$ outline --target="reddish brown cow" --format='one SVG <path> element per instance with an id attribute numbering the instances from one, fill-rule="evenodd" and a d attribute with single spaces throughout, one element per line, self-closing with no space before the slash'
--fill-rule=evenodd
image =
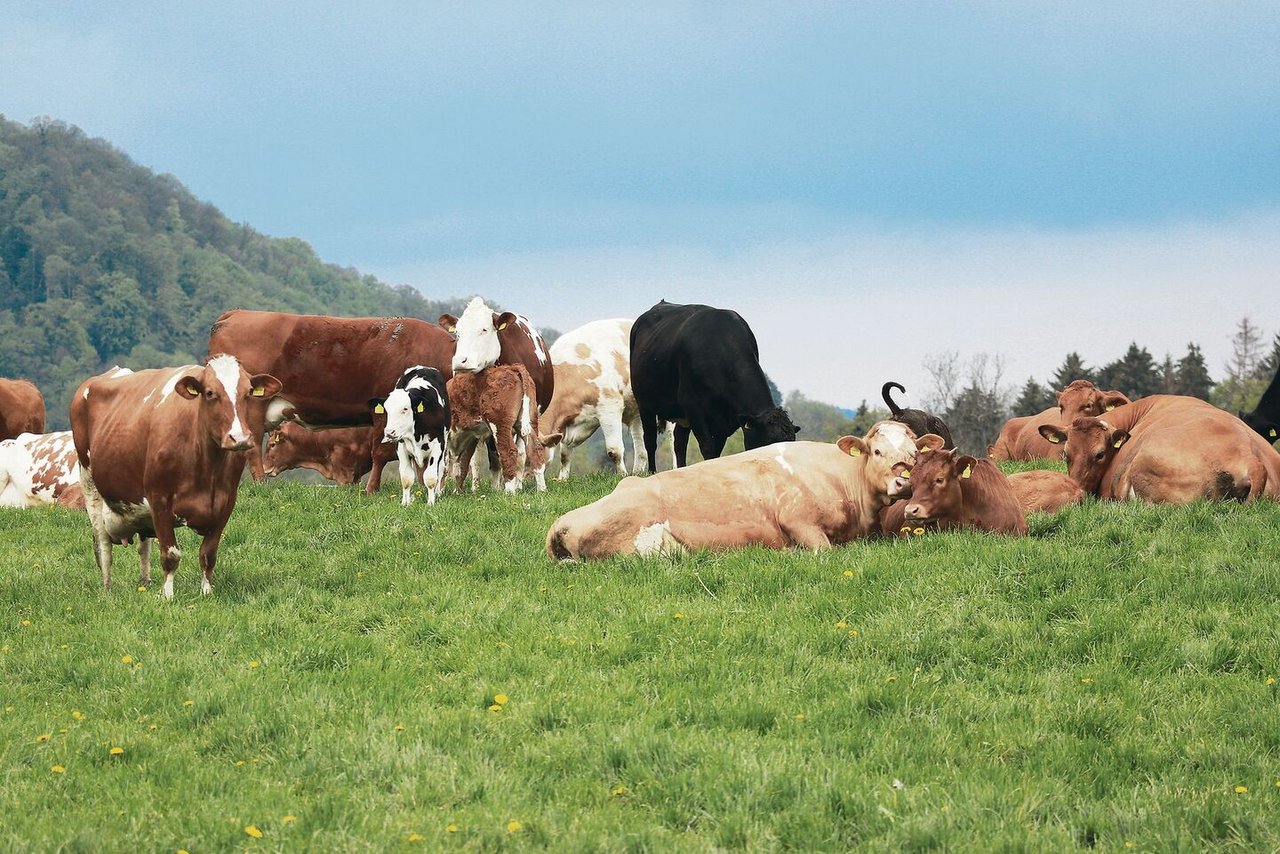
<path id="1" fill-rule="evenodd" d="M 302 468 L 310 469 L 339 484 L 345 485 L 356 484 L 366 473 L 371 473 L 366 489 L 367 495 L 378 491 L 383 466 L 396 458 L 396 444 L 381 441 L 383 426 L 338 428 L 313 431 L 287 421 L 269 434 L 264 462 L 265 475 L 272 478 L 289 469 Z"/>
<path id="2" fill-rule="evenodd" d="M 95 555 L 106 588 L 110 585 L 113 544 L 130 542 L 135 535 L 155 537 L 159 542 L 164 579 L 163 596 L 173 598 L 173 578 L 181 557 L 173 530 L 183 523 L 203 538 L 199 553 L 203 593 L 210 593 L 220 538 L 236 502 L 238 487 L 252 438 L 244 416 L 251 400 L 268 401 L 280 391 L 280 380 L 265 374 L 250 376 L 231 355 L 217 355 L 206 364 L 132 372 L 118 370 L 89 379 L 75 391 L 71 404 L 72 433 L 81 469 L 81 482 L 94 535 Z M 149 566 L 145 566 L 142 583 L 150 583 Z"/>
<path id="3" fill-rule="evenodd" d="M 371 417 L 368 399 L 387 395 L 406 368 L 416 365 L 436 367 L 448 378 L 455 342 L 437 325 L 413 318 L 395 317 L 342 318 L 260 311 L 232 310 L 220 316 L 211 329 L 209 352 L 233 354 L 248 371 L 268 373 L 280 379 L 285 391 L 267 405 L 253 404 L 247 416 L 254 443 L 248 455 L 251 472 L 258 481 L 265 477 L 260 453 L 262 434 L 286 420 L 295 420 L 310 428 L 369 425 Z"/>
<path id="4" fill-rule="evenodd" d="M 1007 479 L 1024 513 L 1041 512 L 1050 513 L 1055 512 L 1063 507 L 1081 503 L 1084 497 L 1084 492 L 1070 477 L 1060 472 L 1045 470 L 1031 470 L 1008 475 Z"/>
<path id="5" fill-rule="evenodd" d="M 536 387 L 537 409 L 543 412 L 552 400 L 554 388 L 554 374 L 548 346 L 543 338 L 524 316 L 506 312 L 496 313 L 479 297 L 474 297 L 459 318 L 447 313 L 439 317 L 439 325 L 458 337 L 451 364 L 453 373 L 479 372 L 493 365 L 524 364 Z"/>
<path id="6" fill-rule="evenodd" d="M 448 442 L 453 458 L 456 487 L 461 492 L 463 480 L 478 442 L 494 438 L 506 492 L 515 492 L 522 483 L 526 459 L 534 474 L 537 490 L 545 491 L 544 472 L 547 452 L 539 440 L 537 407 L 533 382 L 524 366 L 518 365 L 495 365 L 477 373 L 459 372 L 446 384 L 451 419 Z"/>
<path id="7" fill-rule="evenodd" d="M 36 386 L 29 381 L 0 378 L 0 440 L 14 438 L 23 433 L 41 434 L 45 432 L 46 414 L 44 400 Z"/>
<path id="8" fill-rule="evenodd" d="M 923 533 L 928 530 L 951 530 L 965 528 L 1015 535 L 1026 535 L 1027 529 L 1024 515 L 1017 498 L 1003 473 L 989 461 L 943 450 L 920 454 L 909 474 L 911 497 L 894 503 L 882 514 L 881 526 L 888 533 Z"/>
<path id="9" fill-rule="evenodd" d="M 1015 460 L 1057 459 L 1060 451 L 1042 437 L 1039 431 L 1042 426 L 1059 426 L 1069 424 L 1079 416 L 1095 416 L 1130 402 L 1120 391 L 1102 391 L 1087 380 L 1075 380 L 1058 393 L 1058 407 L 1052 407 L 1032 416 L 1023 416 L 1010 419 L 1003 427 L 996 441 L 988 450 L 988 455 L 993 461 Z"/>
<path id="10" fill-rule="evenodd" d="M 1199 499 L 1251 501 L 1260 496 L 1280 498 L 1280 454 L 1238 418 L 1196 398 L 1157 394 L 1114 409 L 1103 418 L 1077 417 L 1066 430 L 1050 426 L 1040 428 L 1046 439 L 1063 450 L 1071 478 L 1084 490 L 1105 499 L 1122 500 L 1137 497 L 1151 502 L 1181 504 Z"/>

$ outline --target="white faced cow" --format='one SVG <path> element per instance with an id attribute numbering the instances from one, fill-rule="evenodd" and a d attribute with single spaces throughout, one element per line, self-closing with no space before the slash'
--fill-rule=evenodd
<path id="1" fill-rule="evenodd" d="M 406 370 L 386 398 L 369 400 L 375 414 L 385 411 L 386 419 L 383 442 L 397 442 L 402 491 L 402 506 L 408 506 L 412 500 L 412 485 L 420 480 L 426 490 L 428 505 L 434 504 L 445 475 L 445 458 L 451 419 L 451 414 L 445 379 L 437 369 L 419 365 Z"/>

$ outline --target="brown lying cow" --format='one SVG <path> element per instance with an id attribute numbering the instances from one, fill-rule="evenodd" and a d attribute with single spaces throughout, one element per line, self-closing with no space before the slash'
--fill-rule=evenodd
<path id="1" fill-rule="evenodd" d="M 1008 475 L 1007 479 L 1024 513 L 1041 512 L 1052 513 L 1064 507 L 1081 503 L 1084 498 L 1084 492 L 1068 475 L 1059 472 L 1046 470 L 1031 470 Z"/>
<path id="2" fill-rule="evenodd" d="M 94 535 L 95 555 L 105 587 L 109 587 L 113 544 L 130 542 L 135 535 L 156 537 L 160 546 L 165 598 L 173 597 L 173 578 L 181 557 L 173 529 L 183 523 L 203 538 L 199 551 L 203 593 L 210 593 L 220 538 L 236 502 L 238 487 L 252 438 L 244 416 L 251 400 L 270 400 L 280 389 L 280 381 L 270 375 L 248 375 L 233 356 L 217 355 L 206 364 L 131 372 L 118 370 L 86 380 L 74 393 L 71 404 L 72 432 L 81 469 L 81 482 Z M 149 566 L 144 566 L 143 583 L 150 583 Z"/>
<path id="3" fill-rule="evenodd" d="M 526 462 L 534 475 L 537 491 L 546 491 L 544 469 L 548 453 L 539 440 L 536 388 L 526 368 L 521 364 L 506 365 L 498 364 L 477 372 L 458 372 L 446 385 L 451 418 L 448 443 L 453 459 L 456 488 L 460 491 L 477 443 L 495 439 L 501 474 L 507 492 L 515 492 L 522 484 Z M 494 471 L 495 490 L 499 474 Z"/>
<path id="4" fill-rule="evenodd" d="M 881 525 L 886 534 L 918 534 L 930 530 L 952 530 L 966 528 L 1013 535 L 1026 535 L 1027 529 L 1024 514 L 1016 496 L 1003 473 L 992 463 L 966 455 L 956 455 L 952 451 L 940 450 L 921 454 L 909 472 L 910 498 L 897 501 L 882 514 Z"/>
<path id="5" fill-rule="evenodd" d="M 280 379 L 285 391 L 267 405 L 253 404 L 247 416 L 254 443 L 247 456 L 255 480 L 265 478 L 260 451 L 264 432 L 286 420 L 295 420 L 307 427 L 367 426 L 372 418 L 367 400 L 387 394 L 405 369 L 418 364 L 436 367 L 448 378 L 455 345 L 453 340 L 441 327 L 415 318 L 395 317 L 344 318 L 263 311 L 231 310 L 221 315 L 210 330 L 209 352 L 233 354 L 248 371 L 268 373 Z"/>
<path id="6" fill-rule="evenodd" d="M 15 438 L 23 433 L 43 434 L 45 430 L 46 420 L 46 411 L 43 398 L 36 386 L 27 380 L 20 380 L 0 378 L 0 440 Z"/>
<path id="7" fill-rule="evenodd" d="M 988 457 L 994 461 L 1017 460 L 1058 459 L 1061 451 L 1043 438 L 1039 431 L 1041 427 L 1069 425 L 1076 417 L 1095 416 L 1130 402 L 1120 391 L 1102 391 L 1087 380 L 1075 380 L 1057 394 L 1058 405 L 1031 416 L 1016 417 L 1005 423 L 997 439 L 988 450 Z"/>
<path id="8" fill-rule="evenodd" d="M 1066 430 L 1051 426 L 1041 427 L 1042 436 L 1063 450 L 1071 478 L 1085 491 L 1105 499 L 1122 500 L 1137 497 L 1151 502 L 1181 504 L 1200 499 L 1249 501 L 1261 496 L 1280 498 L 1280 454 L 1238 418 L 1196 398 L 1157 394 L 1114 409 L 1103 418 L 1077 417 Z"/>
<path id="9" fill-rule="evenodd" d="M 695 548 L 724 549 L 758 545 L 779 550 L 791 546 L 819 550 L 870 535 L 877 529 L 877 514 L 886 505 L 897 467 L 914 463 L 918 447 L 942 447 L 942 438 L 932 434 L 916 439 L 905 425 L 885 420 L 873 426 L 864 438 L 846 436 L 833 444 L 802 441 L 774 444 L 641 478 L 625 477 L 609 495 L 559 517 L 549 530 L 545 546 L 549 557 L 558 560 L 589 560 L 629 554 L 645 556 L 682 553 Z"/>
<path id="10" fill-rule="evenodd" d="M 371 495 L 378 491 L 383 466 L 396 458 L 396 444 L 382 441 L 383 426 L 339 428 L 313 431 L 288 421 L 269 434 L 263 469 L 268 478 L 297 467 L 310 469 L 339 484 L 348 485 L 357 483 L 366 473 L 370 474 L 365 493 Z"/>
<path id="11" fill-rule="evenodd" d="M 24 433 L 15 438 L 0 441 L 0 507 L 33 507 L 51 504 L 78 509 L 84 509 L 83 495 L 79 487 L 80 470 L 71 431 L 38 434 Z"/>

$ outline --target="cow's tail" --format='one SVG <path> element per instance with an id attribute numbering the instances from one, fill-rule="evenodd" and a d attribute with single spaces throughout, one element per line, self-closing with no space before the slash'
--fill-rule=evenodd
<path id="1" fill-rule="evenodd" d="M 905 394 L 905 388 L 897 382 L 890 381 L 885 383 L 882 387 L 882 397 L 894 417 L 898 416 L 903 410 L 896 404 L 892 398 L 890 392 L 896 390 Z"/>

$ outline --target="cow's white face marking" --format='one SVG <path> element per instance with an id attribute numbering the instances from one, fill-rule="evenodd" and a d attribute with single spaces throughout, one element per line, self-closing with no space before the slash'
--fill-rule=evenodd
<path id="1" fill-rule="evenodd" d="M 384 441 L 412 440 L 414 436 L 414 424 L 409 395 L 407 389 L 394 389 L 385 400 L 384 405 L 387 420 L 384 432 Z"/>
<path id="2" fill-rule="evenodd" d="M 85 388 L 82 394 L 82 398 L 86 400 L 88 399 L 89 395 L 89 389 Z"/>
<path id="3" fill-rule="evenodd" d="M 240 443 L 250 442 L 249 434 L 241 422 L 238 410 L 237 390 L 241 373 L 241 369 L 237 360 L 233 356 L 222 354 L 209 360 L 208 367 L 214 371 L 215 376 L 224 389 L 224 394 L 232 409 L 232 422 L 228 432 L 233 441 Z"/>
<path id="4" fill-rule="evenodd" d="M 480 297 L 475 297 L 468 305 L 459 319 L 456 329 L 457 344 L 452 364 L 453 372 L 477 372 L 497 363 L 501 350 L 501 345 L 493 320 L 493 312 Z"/>
<path id="5" fill-rule="evenodd" d="M 794 468 L 791 465 L 785 458 L 785 447 L 780 443 L 774 446 L 777 450 L 776 459 L 780 466 L 790 474 L 795 474 Z"/>
<path id="6" fill-rule="evenodd" d="M 898 422 L 880 422 L 878 435 L 885 438 L 899 454 L 914 456 L 916 448 L 914 442 L 911 438 L 907 426 Z"/>

